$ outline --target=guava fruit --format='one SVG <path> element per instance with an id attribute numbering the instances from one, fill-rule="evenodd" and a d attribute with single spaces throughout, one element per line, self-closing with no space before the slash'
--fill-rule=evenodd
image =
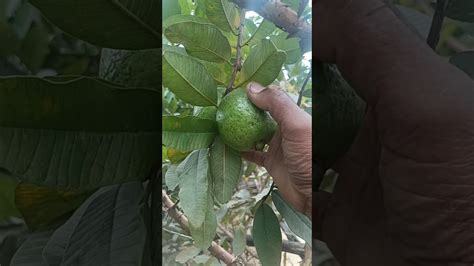
<path id="1" fill-rule="evenodd" d="M 219 134 L 226 145 L 238 151 L 261 150 L 272 138 L 277 128 L 277 124 L 269 114 L 255 106 L 248 98 L 245 89 L 241 88 L 237 88 L 224 97 L 218 107 L 216 116 L 216 120 L 218 127 Z"/>

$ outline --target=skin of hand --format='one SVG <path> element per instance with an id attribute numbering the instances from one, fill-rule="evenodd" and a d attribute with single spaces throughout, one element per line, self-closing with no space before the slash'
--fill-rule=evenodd
<path id="1" fill-rule="evenodd" d="M 472 266 L 474 262 L 474 82 L 464 73 L 442 59 L 402 22 L 387 4 L 379 0 L 317 0 L 314 6 L 315 27 L 314 33 L 316 59 L 337 64 L 342 74 L 368 104 L 365 121 L 350 150 L 333 167 L 340 175 L 334 192 L 328 200 L 315 201 L 316 225 L 319 238 L 326 242 L 342 265 L 383 265 L 388 266 L 421 265 Z M 316 195 L 316 199 L 327 198 Z"/>
<path id="2" fill-rule="evenodd" d="M 277 87 L 272 85 L 265 87 L 253 82 L 249 83 L 247 91 L 249 99 L 258 107 L 263 110 L 268 111 L 278 124 L 278 129 L 269 144 L 269 148 L 267 152 L 256 151 L 244 152 L 242 154 L 243 158 L 266 168 L 269 173 L 273 178 L 282 196 L 296 209 L 311 218 L 312 210 L 312 126 L 311 116 L 299 108 L 287 94 Z"/>

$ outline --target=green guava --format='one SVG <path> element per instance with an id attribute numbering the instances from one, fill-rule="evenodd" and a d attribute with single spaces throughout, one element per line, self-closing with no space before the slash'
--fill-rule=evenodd
<path id="1" fill-rule="evenodd" d="M 222 99 L 222 101 L 218 107 L 216 116 L 216 120 L 218 127 L 219 134 L 226 145 L 238 151 L 261 150 L 272 138 L 277 128 L 277 124 L 269 114 L 255 106 L 247 97 L 246 90 L 241 87 L 232 91 Z"/>

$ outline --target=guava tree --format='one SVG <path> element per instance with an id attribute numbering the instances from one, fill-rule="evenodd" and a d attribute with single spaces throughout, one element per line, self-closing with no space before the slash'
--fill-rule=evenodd
<path id="1" fill-rule="evenodd" d="M 298 260 L 310 265 L 311 261 L 309 250 L 311 246 L 311 221 L 286 203 L 264 169 L 242 160 L 239 151 L 245 148 L 263 148 L 263 143 L 254 143 L 254 137 L 267 129 L 263 111 L 261 120 L 255 119 L 253 107 L 233 99 L 239 97 L 246 98 L 245 91 L 247 83 L 254 81 L 264 85 L 277 84 L 287 91 L 302 108 L 311 113 L 311 62 L 302 55 L 310 50 L 311 38 L 311 5 L 306 1 L 238 1 L 220 0 L 174 1 L 164 1 L 163 44 L 162 64 L 163 76 L 163 188 L 162 192 L 163 208 L 163 265 L 170 265 L 182 263 L 211 265 L 220 263 L 229 264 L 251 264 L 259 262 L 265 265 L 280 265 L 283 250 L 302 256 Z M 225 122 L 220 121 L 224 112 L 227 116 Z"/>

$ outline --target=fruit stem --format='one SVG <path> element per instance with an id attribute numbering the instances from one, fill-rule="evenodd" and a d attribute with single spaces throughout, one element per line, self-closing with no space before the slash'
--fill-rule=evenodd
<path id="1" fill-rule="evenodd" d="M 240 19 L 238 35 L 237 41 L 236 52 L 236 60 L 233 66 L 233 70 L 231 78 L 224 95 L 227 95 L 233 88 L 234 83 L 238 72 L 241 70 L 242 66 L 242 59 L 241 52 L 243 35 L 246 10 L 242 8 Z"/>

